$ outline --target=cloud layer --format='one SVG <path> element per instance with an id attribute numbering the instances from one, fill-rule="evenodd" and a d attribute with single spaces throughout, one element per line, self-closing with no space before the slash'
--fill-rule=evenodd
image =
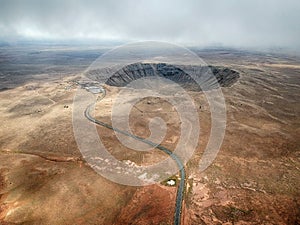
<path id="1" fill-rule="evenodd" d="M 115 0 L 105 1 L 87 0 L 83 1 L 69 0 L 60 1 L 56 0 L 47 1 L 33 0 L 0 0 L 0 39 L 9 40 L 24 38 L 64 40 L 79 39 L 120 40 L 159 40 L 200 45 L 208 45 L 217 44 L 227 46 L 234 46 L 253 47 L 257 46 L 270 47 L 281 47 L 299 48 L 300 24 L 300 1 L 296 0 L 228 0 L 224 1 L 218 0 L 180 0 Z"/>

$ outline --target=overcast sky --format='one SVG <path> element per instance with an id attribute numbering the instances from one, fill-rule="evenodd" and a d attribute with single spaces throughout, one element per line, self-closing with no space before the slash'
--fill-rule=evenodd
<path id="1" fill-rule="evenodd" d="M 31 39 L 68 40 L 88 39 L 132 41 L 139 40 L 158 40 L 197 45 L 212 45 L 254 47 L 283 47 L 300 48 L 300 0 L 294 0 L 184 0 L 180 1 L 176 0 L 89 0 L 82 1 L 59 0 L 0 0 L 0 39 L 10 41 L 26 38 Z"/>

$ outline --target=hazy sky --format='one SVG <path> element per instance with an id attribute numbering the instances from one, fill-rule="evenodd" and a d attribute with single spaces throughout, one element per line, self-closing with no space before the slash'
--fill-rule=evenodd
<path id="1" fill-rule="evenodd" d="M 180 1 L 176 0 L 89 0 L 82 1 L 67 0 L 0 0 L 0 39 L 8 41 L 18 40 L 23 38 L 36 39 L 64 40 L 77 39 L 122 40 L 128 41 L 143 40 L 159 40 L 198 45 L 214 45 L 252 47 L 283 47 L 300 48 L 300 0 L 294 0 L 184 0 Z"/>

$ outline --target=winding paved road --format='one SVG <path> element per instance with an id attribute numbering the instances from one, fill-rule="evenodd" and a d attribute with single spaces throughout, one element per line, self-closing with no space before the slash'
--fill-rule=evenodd
<path id="1" fill-rule="evenodd" d="M 110 125 L 103 122 L 97 120 L 93 117 L 91 116 L 90 112 L 93 107 L 94 107 L 94 103 L 87 107 L 84 114 L 87 119 L 96 124 L 107 128 L 140 141 L 158 149 L 169 155 L 176 163 L 179 169 L 180 173 L 180 181 L 177 192 L 175 209 L 174 220 L 174 225 L 180 225 L 181 219 L 181 213 L 183 197 L 184 194 L 185 180 L 186 175 L 185 174 L 184 165 L 178 156 L 168 149 L 163 146 L 159 144 L 159 145 L 150 141 L 132 134 L 122 130 L 115 128 Z M 98 101 L 102 100 L 106 95 L 106 92 L 104 88 L 102 92 L 103 95 L 99 98 L 96 100 Z"/>

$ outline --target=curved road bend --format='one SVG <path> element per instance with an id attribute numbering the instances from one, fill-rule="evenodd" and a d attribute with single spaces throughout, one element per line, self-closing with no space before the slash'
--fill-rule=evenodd
<path id="1" fill-rule="evenodd" d="M 91 103 L 86 109 L 84 113 L 86 118 L 90 121 L 96 124 L 107 128 L 140 141 L 158 149 L 169 155 L 176 163 L 179 169 L 180 173 L 180 181 L 177 192 L 175 208 L 174 221 L 174 225 L 180 225 L 182 204 L 184 192 L 185 182 L 185 173 L 184 166 L 179 157 L 171 151 L 163 146 L 162 145 L 158 145 L 150 141 L 132 134 L 122 130 L 115 128 L 110 125 L 103 122 L 97 120 L 93 117 L 91 116 L 90 112 L 95 103 Z M 105 88 L 102 93 L 104 94 L 96 101 L 99 101 L 103 99 L 106 95 L 106 93 Z"/>

